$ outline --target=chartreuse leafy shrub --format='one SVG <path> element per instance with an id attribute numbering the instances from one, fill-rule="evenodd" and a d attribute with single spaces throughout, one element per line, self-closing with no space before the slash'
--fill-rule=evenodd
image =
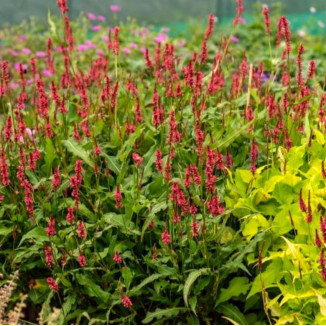
<path id="1" fill-rule="evenodd" d="M 259 234 L 264 234 L 264 239 L 259 250 L 254 254 L 248 254 L 248 264 L 258 264 L 259 272 L 248 289 L 247 298 L 249 299 L 260 291 L 263 295 L 265 312 L 279 324 L 324 324 L 326 316 L 325 285 L 325 263 L 324 256 L 325 222 L 324 218 L 326 205 L 325 188 L 325 176 L 324 161 L 326 157 L 324 134 L 317 129 L 312 130 L 307 125 L 307 139 L 300 145 L 293 147 L 288 151 L 279 146 L 277 157 L 277 161 L 270 165 L 261 166 L 254 175 L 246 169 L 238 169 L 228 181 L 227 194 L 225 198 L 227 206 L 234 206 L 233 215 L 243 220 L 241 234 L 249 241 Z"/>
<path id="2" fill-rule="evenodd" d="M 108 30 L 104 23 L 92 27 L 94 35 L 86 39 L 89 23 L 84 19 L 70 23 L 65 0 L 58 0 L 61 18 L 48 17 L 50 31 L 40 34 L 13 36 L 5 30 L 0 87 L 1 136 L 0 157 L 0 244 L 1 272 L 8 274 L 19 269 L 19 291 L 28 294 L 26 319 L 33 323 L 39 314 L 44 323 L 51 323 L 53 312 L 59 308 L 58 324 L 129 324 L 143 323 L 212 324 L 323 323 L 325 318 L 324 282 L 326 271 L 323 248 L 326 229 L 324 218 L 324 165 L 325 95 L 323 91 L 323 74 L 316 71 L 316 60 L 309 61 L 303 46 L 292 42 L 288 20 L 281 16 L 276 27 L 270 22 L 268 7 L 263 7 L 266 36 L 262 24 L 253 28 L 265 40 L 258 53 L 244 52 L 235 36 L 238 25 L 244 23 L 240 0 L 229 38 L 214 33 L 214 16 L 210 15 L 206 31 L 197 32 L 186 47 L 176 39 L 169 39 L 166 31 L 157 35 L 130 22 Z"/>

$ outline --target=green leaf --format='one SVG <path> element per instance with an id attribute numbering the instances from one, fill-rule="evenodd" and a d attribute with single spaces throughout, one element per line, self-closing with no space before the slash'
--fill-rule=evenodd
<path id="1" fill-rule="evenodd" d="M 162 277 L 164 277 L 164 275 L 160 274 L 153 274 L 146 278 L 138 285 L 129 291 L 128 293 L 130 296 L 135 295 L 145 286 L 150 283 Z"/>
<path id="2" fill-rule="evenodd" d="M 51 15 L 50 10 L 48 10 L 48 23 L 50 27 L 50 31 L 53 36 L 55 37 L 57 36 L 55 23 L 53 21 Z"/>
<path id="3" fill-rule="evenodd" d="M 101 303 L 107 303 L 110 297 L 109 293 L 101 289 L 102 288 L 98 285 L 90 278 L 85 275 L 79 274 L 77 274 L 76 277 L 79 284 L 83 286 L 84 292 L 90 296 L 93 297 L 97 298 Z"/>
<path id="4" fill-rule="evenodd" d="M 243 133 L 247 131 L 249 127 L 253 124 L 254 120 L 253 120 L 248 123 L 237 129 L 236 129 L 225 137 L 222 137 L 222 139 L 218 141 L 217 141 L 216 145 L 220 150 L 226 148 L 233 142 Z M 215 142 L 215 139 L 214 140 Z"/>
<path id="5" fill-rule="evenodd" d="M 66 316 L 67 315 L 71 312 L 72 307 L 76 301 L 77 296 L 75 295 L 77 294 L 73 292 L 64 299 L 64 303 L 62 304 L 62 308 Z"/>
<path id="6" fill-rule="evenodd" d="M 49 173 L 51 168 L 52 168 L 52 164 L 55 158 L 57 157 L 56 152 L 51 139 L 47 138 L 46 137 L 45 154 L 45 169 L 46 173 Z"/>
<path id="7" fill-rule="evenodd" d="M 40 242 L 48 241 L 49 239 L 49 238 L 44 228 L 39 226 L 33 229 L 24 235 L 21 240 L 18 246 L 18 247 L 26 240 L 33 238 L 35 241 Z"/>
<path id="8" fill-rule="evenodd" d="M 183 295 L 184 301 L 187 307 L 188 307 L 188 296 L 192 285 L 196 280 L 199 276 L 207 274 L 210 270 L 210 268 L 203 268 L 199 270 L 196 270 L 190 273 L 185 283 L 183 291 Z"/>
<path id="9" fill-rule="evenodd" d="M 1 227 L 3 228 L 0 228 L 0 234 L 1 236 L 5 236 L 11 234 L 13 230 L 13 227 L 8 227 L 10 228 L 5 227 Z"/>
<path id="10" fill-rule="evenodd" d="M 71 138 L 70 139 L 62 141 L 63 145 L 67 148 L 67 150 L 76 156 L 80 158 L 87 164 L 91 167 L 94 168 L 94 164 L 90 158 L 87 152 L 75 139 Z"/>
<path id="11" fill-rule="evenodd" d="M 122 274 L 121 272 L 124 282 L 124 283 L 127 289 L 129 289 L 131 283 L 133 278 L 133 275 L 131 269 L 129 267 L 125 267 L 122 271 Z"/>
<path id="12" fill-rule="evenodd" d="M 103 156 L 107 159 L 108 163 L 109 170 L 112 170 L 117 176 L 120 172 L 120 165 L 119 161 L 116 157 L 107 155 L 108 154 L 102 153 L 102 157 Z"/>
<path id="13" fill-rule="evenodd" d="M 145 319 L 141 323 L 148 324 L 152 322 L 152 320 L 163 318 L 169 318 L 177 316 L 180 312 L 184 312 L 188 310 L 189 309 L 177 307 L 172 307 L 174 308 L 161 309 L 157 309 L 153 312 L 148 312 Z"/>
<path id="14" fill-rule="evenodd" d="M 241 313 L 238 307 L 228 303 L 221 304 L 223 305 L 218 306 L 217 311 L 221 313 L 222 315 L 227 317 L 233 321 L 241 325 L 247 325 L 248 323 L 246 320 L 245 316 Z"/>
<path id="15" fill-rule="evenodd" d="M 242 294 L 246 294 L 250 287 L 249 283 L 248 278 L 244 277 L 234 277 L 236 278 L 232 279 L 228 287 L 229 288 L 223 288 L 216 304 L 217 305 L 226 301 L 227 301 L 233 297 L 236 297 Z"/>

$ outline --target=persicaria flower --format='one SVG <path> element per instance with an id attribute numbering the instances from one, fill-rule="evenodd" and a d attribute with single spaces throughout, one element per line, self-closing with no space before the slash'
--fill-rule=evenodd
<path id="1" fill-rule="evenodd" d="M 321 247 L 322 243 L 318 233 L 318 231 L 316 228 L 315 233 L 315 244 L 317 247 Z"/>
<path id="2" fill-rule="evenodd" d="M 311 60 L 309 64 L 309 68 L 308 79 L 312 79 L 315 74 L 316 70 L 316 65 L 314 60 Z"/>
<path id="3" fill-rule="evenodd" d="M 68 10 L 68 9 L 67 5 L 66 0 L 57 0 L 57 4 L 62 14 L 65 14 Z"/>
<path id="4" fill-rule="evenodd" d="M 173 218 L 172 220 L 174 224 L 175 222 L 176 224 L 180 222 L 180 217 L 177 212 L 178 211 L 174 211 Z"/>
<path id="5" fill-rule="evenodd" d="M 58 292 L 58 283 L 54 281 L 55 280 L 51 277 L 48 277 L 46 280 L 48 284 L 50 289 L 56 292 Z"/>
<path id="6" fill-rule="evenodd" d="M 61 183 L 61 178 L 59 169 L 55 169 L 52 181 L 53 190 L 56 191 L 60 185 Z"/>
<path id="7" fill-rule="evenodd" d="M 196 220 L 196 218 L 194 218 L 191 226 L 192 232 L 192 237 L 197 237 L 198 235 L 198 228 L 199 230 L 198 224 Z"/>
<path id="8" fill-rule="evenodd" d="M 86 238 L 86 230 L 84 225 L 82 221 L 79 221 L 78 226 L 78 234 L 77 234 L 79 238 Z"/>
<path id="9" fill-rule="evenodd" d="M 196 166 L 194 164 L 190 164 L 188 168 L 186 169 L 185 176 L 184 185 L 188 188 L 190 187 L 191 183 L 191 178 L 196 185 L 199 186 L 201 182 L 201 177 Z"/>
<path id="10" fill-rule="evenodd" d="M 319 256 L 319 264 L 321 272 L 322 277 L 325 282 L 326 280 L 326 270 L 325 263 L 324 248 L 322 248 L 322 249 Z"/>
<path id="11" fill-rule="evenodd" d="M 171 242 L 170 238 L 171 238 L 169 233 L 168 232 L 166 228 L 163 233 L 161 235 L 162 242 L 166 244 L 170 244 L 170 240 Z"/>
<path id="12" fill-rule="evenodd" d="M 214 195 L 207 204 L 208 209 L 210 214 L 214 216 L 217 216 L 224 212 L 224 207 L 220 205 L 219 201 L 219 197 L 216 195 Z"/>
<path id="13" fill-rule="evenodd" d="M 209 15 L 208 24 L 205 34 L 205 37 L 204 37 L 206 41 L 213 33 L 214 29 L 215 18 L 213 14 L 212 13 Z"/>
<path id="14" fill-rule="evenodd" d="M 6 157 L 4 149 L 3 149 L 1 154 L 0 167 L 0 180 L 2 184 L 2 185 L 7 186 L 10 184 L 9 174 L 8 170 L 8 166 L 6 161 Z"/>
<path id="15" fill-rule="evenodd" d="M 46 229 L 46 232 L 49 237 L 54 236 L 56 233 L 55 225 L 55 221 L 53 216 L 51 216 Z"/>
<path id="16" fill-rule="evenodd" d="M 252 141 L 250 153 L 251 167 L 251 172 L 254 173 L 255 173 L 256 169 L 256 161 L 258 157 L 258 147 L 254 139 Z"/>
<path id="17" fill-rule="evenodd" d="M 80 251 L 78 258 L 78 262 L 80 266 L 81 268 L 82 266 L 82 268 L 86 266 L 86 258 Z"/>
<path id="18" fill-rule="evenodd" d="M 138 167 L 142 164 L 143 160 L 143 158 L 136 153 L 134 152 L 132 155 L 132 157 L 135 163 L 136 167 Z"/>
<path id="19" fill-rule="evenodd" d="M 74 207 L 72 206 L 71 205 L 68 209 L 68 214 L 67 212 L 66 220 L 67 222 L 72 224 L 74 221 L 75 216 L 74 215 Z"/>
<path id="20" fill-rule="evenodd" d="M 288 19 L 287 21 L 286 17 L 282 16 L 279 20 L 277 26 L 278 29 L 277 34 L 277 45 L 279 45 L 281 41 L 281 36 L 284 36 L 285 41 L 286 45 L 285 52 L 289 54 L 291 50 L 290 37 L 291 33 L 290 32 Z"/>
<path id="21" fill-rule="evenodd" d="M 123 207 L 122 202 L 122 194 L 120 190 L 120 186 L 118 185 L 115 193 L 115 197 L 116 203 L 115 207 L 118 209 Z"/>
<path id="22" fill-rule="evenodd" d="M 45 254 L 45 258 L 46 264 L 50 267 L 54 266 L 53 265 L 53 260 L 52 251 L 50 247 L 46 245 L 45 244 L 44 250 Z"/>
<path id="23" fill-rule="evenodd" d="M 118 264 L 121 264 L 122 263 L 122 259 L 120 255 L 118 254 L 120 253 L 115 253 L 112 259 Z"/>
<path id="24" fill-rule="evenodd" d="M 306 205 L 303 199 L 302 192 L 302 188 L 300 188 L 299 197 L 299 202 L 300 210 L 305 213 L 306 213 L 307 209 Z"/>
<path id="25" fill-rule="evenodd" d="M 155 154 L 156 158 L 155 162 L 156 168 L 158 172 L 162 173 L 163 170 L 162 165 L 162 152 L 160 150 L 156 150 Z"/>
<path id="26" fill-rule="evenodd" d="M 123 296 L 121 300 L 123 306 L 127 308 L 131 307 L 132 306 L 132 302 L 129 297 L 125 296 Z"/>
<path id="27" fill-rule="evenodd" d="M 7 116 L 9 117 L 7 118 L 4 130 L 4 137 L 6 141 L 7 139 L 7 142 L 10 138 L 12 133 L 12 120 L 11 116 Z"/>
<path id="28" fill-rule="evenodd" d="M 306 219 L 307 223 L 311 223 L 313 218 L 312 213 L 311 202 L 310 191 L 309 189 L 308 196 L 308 206 L 307 217 Z"/>
<path id="29" fill-rule="evenodd" d="M 94 149 L 94 154 L 98 156 L 99 155 L 101 154 L 101 148 L 99 146 L 95 146 Z"/>
<path id="30" fill-rule="evenodd" d="M 264 20 L 266 33 L 268 35 L 270 35 L 271 31 L 270 28 L 270 24 L 269 9 L 267 5 L 263 5 L 263 7 L 262 11 L 264 16 Z"/>
<path id="31" fill-rule="evenodd" d="M 242 0 L 237 0 L 237 13 L 232 25 L 237 26 L 240 21 L 240 18 L 243 11 L 243 5 Z"/>
<path id="32" fill-rule="evenodd" d="M 148 226 L 148 230 L 150 231 L 154 228 L 155 224 L 155 220 L 154 219 L 152 220 L 151 221 Z"/>

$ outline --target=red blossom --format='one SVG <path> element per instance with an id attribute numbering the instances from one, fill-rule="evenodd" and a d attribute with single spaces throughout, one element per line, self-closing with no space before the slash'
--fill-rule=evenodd
<path id="1" fill-rule="evenodd" d="M 121 299 L 122 305 L 127 308 L 130 308 L 132 306 L 132 302 L 129 297 L 125 296 L 124 295 Z"/>
<path id="2" fill-rule="evenodd" d="M 139 167 L 142 163 L 143 162 L 143 158 L 136 153 L 134 152 L 132 155 L 133 160 L 135 163 L 136 167 Z"/>
<path id="3" fill-rule="evenodd" d="M 118 254 L 120 253 L 115 253 L 112 259 L 118 264 L 121 264 L 122 263 L 122 259 L 120 255 Z"/>
<path id="4" fill-rule="evenodd" d="M 162 242 L 166 244 L 170 244 L 171 240 L 170 234 L 168 232 L 166 228 L 163 233 L 161 235 Z"/>
<path id="5" fill-rule="evenodd" d="M 58 292 L 58 283 L 55 281 L 54 280 L 52 277 L 48 277 L 46 280 L 48 284 L 50 289 L 56 292 Z"/>

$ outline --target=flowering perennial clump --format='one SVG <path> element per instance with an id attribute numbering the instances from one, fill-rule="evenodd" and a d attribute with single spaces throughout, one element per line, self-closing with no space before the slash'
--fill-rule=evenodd
<path id="1" fill-rule="evenodd" d="M 36 39 L 26 35 L 17 36 L 9 49 L 1 47 L 0 91 L 0 256 L 4 273 L 20 268 L 23 290 L 29 291 L 28 308 L 40 310 L 45 321 L 55 306 L 58 323 L 145 324 L 157 323 L 220 324 L 227 320 L 239 324 L 279 323 L 326 323 L 323 308 L 326 281 L 325 248 L 326 239 L 325 162 L 326 95 L 324 89 L 323 64 L 290 28 L 290 23 L 284 15 L 274 22 L 273 9 L 263 5 L 260 14 L 261 24 L 248 25 L 243 17 L 244 8 L 241 0 L 236 1 L 237 8 L 230 36 L 218 35 L 214 14 L 209 15 L 206 27 L 196 30 L 187 40 L 171 38 L 167 28 L 158 33 L 136 25 L 133 21 L 108 28 L 104 16 L 88 12 L 81 20 L 84 26 L 70 20 L 67 0 L 56 0 L 61 17 L 48 16 L 50 30 Z M 109 25 L 117 22 L 120 7 L 112 4 Z M 247 43 L 252 33 L 257 37 L 257 53 L 253 53 Z"/>

